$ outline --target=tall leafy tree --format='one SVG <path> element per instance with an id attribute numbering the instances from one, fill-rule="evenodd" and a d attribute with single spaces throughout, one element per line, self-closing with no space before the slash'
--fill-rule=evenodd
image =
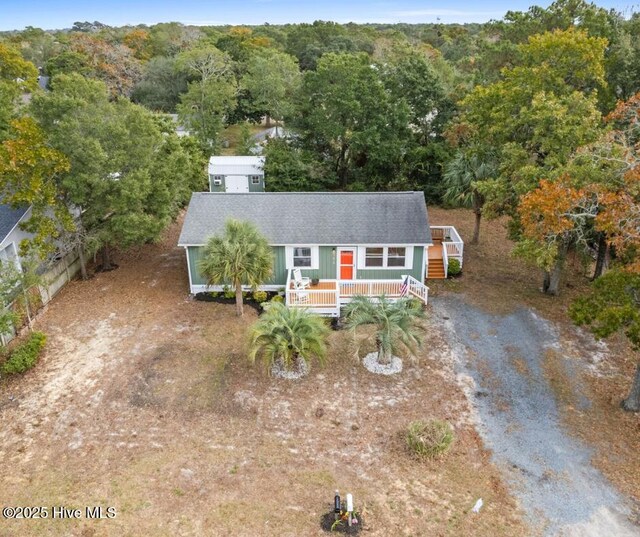
<path id="1" fill-rule="evenodd" d="M 401 168 L 406 141 L 409 136 L 408 121 L 409 111 L 406 102 L 393 99 L 382 80 L 379 69 L 374 66 L 366 54 L 343 54 L 327 53 L 319 60 L 317 70 L 305 72 L 302 93 L 302 115 L 300 123 L 308 147 L 323 155 L 328 170 L 337 177 L 341 187 L 361 187 L 370 188 L 383 187 L 391 176 Z"/>
<path id="2" fill-rule="evenodd" d="M 52 91 L 33 99 L 32 112 L 47 134 L 49 142 L 68 157 L 71 164 L 70 170 L 61 176 L 58 182 L 60 196 L 68 206 L 77 212 L 75 233 L 71 243 L 94 250 L 101 249 L 103 269 L 111 268 L 111 252 L 114 247 L 122 249 L 157 239 L 185 199 L 184 175 L 178 171 L 183 167 L 187 170 L 191 167 L 189 154 L 182 154 L 181 145 L 171 136 L 163 136 L 153 115 L 145 109 L 122 99 L 110 101 L 106 86 L 98 81 L 85 79 L 78 75 L 61 75 L 52 79 Z"/>
<path id="3" fill-rule="evenodd" d="M 182 120 L 201 142 L 203 149 L 214 153 L 219 147 L 219 135 L 227 119 L 235 107 L 237 99 L 237 84 L 233 75 L 231 59 L 215 47 L 205 47 L 195 49 L 182 53 L 177 60 L 177 65 L 191 75 L 195 79 L 188 84 L 187 92 L 181 95 L 181 101 L 177 106 L 177 110 Z"/>
<path id="4" fill-rule="evenodd" d="M 252 223 L 245 221 L 230 220 L 226 222 L 224 231 L 221 236 L 212 236 L 205 245 L 203 257 L 200 262 L 199 269 L 210 285 L 231 284 L 236 294 L 236 311 L 238 316 L 243 316 L 243 304 L 242 285 L 247 285 L 254 288 L 266 281 L 271 274 L 273 266 L 273 255 L 272 250 L 267 241 Z"/>
<path id="5" fill-rule="evenodd" d="M 267 115 L 267 125 L 271 118 L 281 122 L 287 116 L 292 115 L 295 109 L 295 98 L 301 84 L 301 76 L 297 62 L 292 56 L 270 49 L 260 49 L 258 53 L 253 54 L 247 63 L 246 71 L 241 82 L 242 87 L 248 91 L 253 109 Z"/>
<path id="6" fill-rule="evenodd" d="M 175 58 L 158 56 L 151 59 L 144 67 L 142 77 L 132 90 L 131 100 L 143 105 L 152 110 L 168 112 L 175 112 L 177 105 L 180 101 L 180 95 L 187 91 L 188 78 L 187 73 L 180 69 Z"/>
<path id="7" fill-rule="evenodd" d="M 528 43 L 519 46 L 520 61 L 518 65 L 504 70 L 502 79 L 488 86 L 475 88 L 462 102 L 462 123 L 468 143 L 472 145 L 486 145 L 496 148 L 499 173 L 496 177 L 476 182 L 478 190 L 485 199 L 484 212 L 490 216 L 505 214 L 512 215 L 512 232 L 516 238 L 521 235 L 517 210 L 521 196 L 535 189 L 542 178 L 547 178 L 567 166 L 577 148 L 595 142 L 602 134 L 602 119 L 597 106 L 597 90 L 606 86 L 604 75 L 604 52 L 607 40 L 588 36 L 585 32 L 572 29 L 550 32 L 529 38 Z M 544 287 L 551 295 L 559 292 L 551 273 L 559 274 L 563 266 L 565 253 L 570 244 L 565 244 L 554 250 L 557 254 L 553 260 L 545 259 Z M 524 241 L 519 251 L 526 255 L 529 243 Z"/>
<path id="8" fill-rule="evenodd" d="M 37 88 L 37 82 L 38 72 L 35 66 L 31 62 L 24 60 L 19 51 L 12 47 L 4 43 L 0 42 L 0 141 L 6 136 L 9 130 L 9 126 L 11 119 L 15 117 L 15 113 L 19 103 L 19 97 L 24 92 L 31 92 Z"/>

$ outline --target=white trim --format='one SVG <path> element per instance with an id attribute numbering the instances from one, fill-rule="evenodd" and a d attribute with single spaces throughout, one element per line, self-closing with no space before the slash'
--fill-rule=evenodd
<path id="1" fill-rule="evenodd" d="M 203 292 L 222 292 L 225 286 L 223 285 L 211 285 L 200 284 L 196 285 L 190 285 L 190 293 L 195 295 L 195 294 Z M 286 285 L 276 285 L 270 284 L 268 285 L 262 285 L 257 287 L 257 290 L 271 291 L 275 292 L 276 291 L 284 290 Z M 253 290 L 251 286 L 243 285 L 242 287 L 243 291 L 251 291 Z"/>
<path id="2" fill-rule="evenodd" d="M 185 247 L 185 251 L 187 263 L 189 282 L 190 288 L 193 288 L 192 278 L 190 262 L 189 257 L 189 252 L 188 247 Z"/>
<path id="3" fill-rule="evenodd" d="M 347 281 L 349 282 L 357 279 L 358 259 L 358 247 L 354 246 L 350 247 L 340 247 L 336 248 L 336 276 L 339 281 Z M 351 280 L 342 280 L 340 277 L 340 267 L 341 269 L 340 254 L 344 251 L 353 251 L 353 276 Z"/>
<path id="4" fill-rule="evenodd" d="M 299 268 L 302 270 L 319 270 L 319 246 L 304 244 L 295 244 L 297 245 L 285 246 L 285 267 L 287 270 L 291 270 L 295 268 Z M 311 248 L 311 267 L 293 267 L 293 252 L 294 248 Z"/>
<path id="5" fill-rule="evenodd" d="M 421 275 L 421 282 L 425 282 L 427 273 L 428 255 L 428 248 L 430 247 L 426 246 L 428 247 L 423 247 L 423 259 Z"/>
<path id="6" fill-rule="evenodd" d="M 415 245 L 384 245 L 363 245 L 358 247 L 358 266 L 363 270 L 396 270 L 413 269 L 413 262 Z M 383 248 L 383 265 L 379 267 L 366 267 L 366 248 L 374 248 Z M 405 248 L 405 264 L 402 266 L 388 266 L 388 248 Z"/>

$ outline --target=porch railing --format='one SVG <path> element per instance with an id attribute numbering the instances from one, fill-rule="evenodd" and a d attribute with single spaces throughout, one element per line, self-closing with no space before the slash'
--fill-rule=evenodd
<path id="1" fill-rule="evenodd" d="M 463 260 L 464 242 L 454 226 L 431 226 L 432 239 L 437 240 L 441 240 L 443 247 L 443 256 L 446 252 L 446 258 L 455 258 L 459 260 L 461 266 L 462 266 Z"/>
<path id="2" fill-rule="evenodd" d="M 422 300 L 425 305 L 428 301 L 428 294 L 429 288 L 421 282 L 411 276 L 403 276 L 403 279 L 406 279 L 408 286 L 408 293 L 413 296 Z"/>
<path id="3" fill-rule="evenodd" d="M 323 280 L 323 282 L 333 282 L 333 288 L 326 289 L 316 289 L 312 288 L 298 289 L 292 288 L 291 271 L 288 271 L 285 292 L 285 302 L 287 306 L 298 307 L 333 308 L 337 308 L 339 301 L 337 280 Z"/>
<path id="4" fill-rule="evenodd" d="M 355 295 L 375 296 L 379 296 L 383 294 L 390 296 L 400 296 L 401 292 L 401 288 L 403 280 L 355 280 L 351 281 L 339 281 L 339 293 L 341 297 L 351 297 Z"/>

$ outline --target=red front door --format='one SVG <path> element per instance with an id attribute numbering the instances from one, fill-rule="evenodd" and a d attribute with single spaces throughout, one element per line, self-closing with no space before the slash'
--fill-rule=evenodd
<path id="1" fill-rule="evenodd" d="M 340 252 L 340 280 L 349 280 L 353 279 L 354 275 L 354 252 L 351 250 L 344 250 Z"/>

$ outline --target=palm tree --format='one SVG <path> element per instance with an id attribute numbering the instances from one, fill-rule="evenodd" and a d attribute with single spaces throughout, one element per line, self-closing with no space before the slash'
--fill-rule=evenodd
<path id="1" fill-rule="evenodd" d="M 285 370 L 302 371 L 314 356 L 322 363 L 326 355 L 326 339 L 330 330 L 325 321 L 320 317 L 300 308 L 288 308 L 284 304 L 273 302 L 251 329 L 250 338 L 250 351 L 249 358 L 253 362 L 259 357 L 266 361 L 269 368 L 281 360 Z"/>
<path id="2" fill-rule="evenodd" d="M 443 197 L 443 201 L 448 204 L 459 207 L 471 208 L 475 215 L 475 226 L 471 244 L 478 244 L 484 198 L 477 188 L 477 182 L 489 179 L 495 176 L 497 169 L 495 160 L 491 154 L 468 150 L 464 151 L 460 150 L 448 164 L 443 177 L 443 185 L 445 189 Z"/>
<path id="3" fill-rule="evenodd" d="M 243 307 L 242 284 L 248 285 L 254 288 L 258 286 L 268 279 L 272 272 L 273 262 L 272 250 L 267 241 L 252 223 L 245 221 L 240 221 L 231 219 L 226 222 L 222 236 L 213 236 L 209 238 L 204 249 L 204 256 L 200 261 L 198 267 L 210 286 L 230 282 L 235 290 L 237 316 L 243 316 Z"/>
<path id="4" fill-rule="evenodd" d="M 425 317 L 421 303 L 412 299 L 404 298 L 393 302 L 383 295 L 375 301 L 368 297 L 359 295 L 354 297 L 352 301 L 347 304 L 343 310 L 347 326 L 354 330 L 361 325 L 374 325 L 376 329 L 376 342 L 378 355 L 377 360 L 382 365 L 389 365 L 400 343 L 413 352 L 421 343 L 420 332 L 418 320 Z"/>

